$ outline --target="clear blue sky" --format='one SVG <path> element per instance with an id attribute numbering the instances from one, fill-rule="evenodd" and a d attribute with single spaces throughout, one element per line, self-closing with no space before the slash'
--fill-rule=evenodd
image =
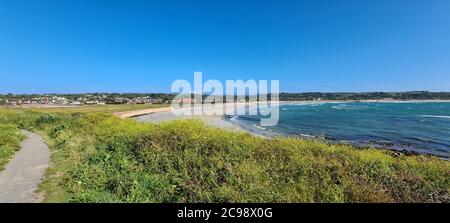
<path id="1" fill-rule="evenodd" d="M 281 91 L 297 92 L 316 91 L 396 91 L 416 90 L 450 91 L 450 0 L 383 0 L 251 1 L 214 0 L 210 1 L 136 1 L 28 0 L 0 0 L 0 93 L 67 93 L 90 92 L 169 92 L 172 81 L 176 79 L 192 79 L 194 71 L 202 71 L 206 79 L 279 79 Z"/>

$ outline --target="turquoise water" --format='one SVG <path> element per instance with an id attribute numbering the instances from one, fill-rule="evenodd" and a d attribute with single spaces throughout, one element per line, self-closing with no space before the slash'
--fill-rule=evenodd
<path id="1" fill-rule="evenodd" d="M 350 102 L 346 103 L 310 103 L 284 104 L 280 105 L 280 119 L 277 126 L 269 127 L 259 127 L 260 116 L 240 116 L 233 118 L 234 122 L 250 130 L 263 134 L 299 135 L 305 137 L 322 137 L 334 141 L 343 141 L 358 145 L 369 145 L 383 147 L 398 150 L 404 150 L 435 155 L 450 158 L 450 102 L 411 102 L 393 103 L 365 102 Z"/>

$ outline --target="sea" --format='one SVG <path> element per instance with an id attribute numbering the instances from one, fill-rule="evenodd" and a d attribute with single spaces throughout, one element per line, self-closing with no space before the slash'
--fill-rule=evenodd
<path id="1" fill-rule="evenodd" d="M 275 126 L 260 126 L 261 115 L 240 115 L 231 117 L 230 121 L 248 130 L 261 135 L 274 136 L 278 135 L 287 136 L 297 136 L 303 138 L 317 138 L 324 139 L 330 142 L 347 143 L 362 147 L 369 146 L 425 154 L 435 155 L 446 159 L 450 159 L 450 102 L 299 102 L 295 103 L 280 103 L 279 108 L 279 123 Z M 256 108 L 247 107 L 247 112 Z"/>

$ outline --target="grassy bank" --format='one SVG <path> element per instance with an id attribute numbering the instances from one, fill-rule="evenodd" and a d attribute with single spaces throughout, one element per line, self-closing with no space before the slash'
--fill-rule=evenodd
<path id="1" fill-rule="evenodd" d="M 264 139 L 244 133 L 230 132 L 209 127 L 198 121 L 176 121 L 158 125 L 138 123 L 132 120 L 122 120 L 108 113 L 75 113 L 71 112 L 53 113 L 23 110 L 11 111 L 0 110 L 5 123 L 40 132 L 45 136 L 53 151 L 52 156 L 52 165 L 41 188 L 46 192 L 46 201 L 81 202 L 450 202 L 450 162 L 427 156 L 408 156 L 388 151 L 369 149 L 356 149 L 347 145 L 329 145 L 323 142 L 302 140 L 291 138 Z"/>
<path id="2" fill-rule="evenodd" d="M 4 113 L 0 113 L 0 170 L 4 170 L 3 169 L 5 165 L 13 155 L 19 148 L 20 143 L 23 138 L 23 136 L 20 132 L 20 131 L 15 124 L 9 122 L 9 120 L 2 114 L 6 114 Z"/>
<path id="3" fill-rule="evenodd" d="M 168 104 L 120 104 L 116 105 L 93 105 L 73 107 L 43 107 L 29 108 L 25 110 L 40 112 L 53 113 L 83 113 L 104 112 L 108 113 L 117 112 L 129 111 L 133 110 L 144 109 L 164 107 L 168 106 Z"/>

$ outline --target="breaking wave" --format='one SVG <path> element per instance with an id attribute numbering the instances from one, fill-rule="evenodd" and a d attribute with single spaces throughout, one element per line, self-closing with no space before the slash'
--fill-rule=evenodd
<path id="1" fill-rule="evenodd" d="M 336 105 L 331 107 L 332 109 L 341 110 L 351 110 L 364 109 L 369 107 L 367 106 L 362 106 L 354 105 L 338 104 L 340 105 Z"/>
<path id="2" fill-rule="evenodd" d="M 450 116 L 438 115 L 418 115 L 422 117 L 435 118 L 441 118 L 450 119 Z"/>

